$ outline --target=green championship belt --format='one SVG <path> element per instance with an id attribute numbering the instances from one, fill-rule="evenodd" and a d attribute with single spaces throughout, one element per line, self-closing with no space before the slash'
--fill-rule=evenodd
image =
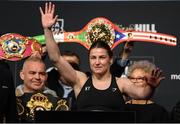
<path id="1" fill-rule="evenodd" d="M 121 29 L 106 18 L 99 17 L 90 21 L 82 30 L 74 32 L 64 32 L 53 34 L 54 38 L 57 43 L 66 42 L 76 42 L 82 45 L 86 48 L 89 49 L 92 43 L 97 41 L 98 40 L 104 41 L 108 43 L 110 45 L 111 49 L 113 49 L 119 44 L 126 41 L 150 42 L 152 42 L 160 44 L 172 46 L 176 46 L 177 44 L 177 39 L 175 36 L 159 33 L 146 32 L 130 30 L 126 31 Z M 12 61 L 16 61 L 31 55 L 33 51 L 41 51 L 41 45 L 45 45 L 45 39 L 44 35 L 42 35 L 31 37 L 24 37 L 18 34 L 13 33 L 9 33 L 4 35 L 0 37 L 0 58 L 5 59 Z"/>
<path id="2" fill-rule="evenodd" d="M 116 47 L 119 44 L 126 41 L 152 42 L 156 43 L 161 44 L 172 46 L 176 46 L 177 42 L 177 41 L 176 37 L 170 35 L 159 33 L 146 32 L 129 30 L 130 31 L 125 31 L 121 29 L 116 25 L 112 23 L 112 22 L 105 18 L 100 17 L 92 20 L 81 30 L 76 32 L 65 32 L 57 34 L 54 34 L 54 38 L 57 43 L 62 42 L 76 42 L 81 44 L 84 46 L 88 49 L 89 49 L 92 43 L 98 40 L 100 40 L 104 41 L 108 43 L 112 49 Z M 35 36 L 34 38 L 38 40 L 41 44 L 45 44 L 45 40 L 43 35 L 39 35 L 41 36 Z"/>

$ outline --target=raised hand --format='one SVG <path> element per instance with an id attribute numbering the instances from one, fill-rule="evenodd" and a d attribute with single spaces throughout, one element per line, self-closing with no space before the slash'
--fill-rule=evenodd
<path id="1" fill-rule="evenodd" d="M 121 56 L 122 59 L 127 59 L 133 48 L 134 44 L 134 42 L 132 42 L 126 41 L 123 47 L 123 50 L 120 56 Z"/>
<path id="2" fill-rule="evenodd" d="M 37 57 L 41 59 L 42 57 L 41 58 L 41 53 L 39 51 L 35 51 L 35 53 L 34 51 L 30 57 Z"/>
<path id="3" fill-rule="evenodd" d="M 157 87 L 160 83 L 161 80 L 165 79 L 165 76 L 163 76 L 162 70 L 158 69 L 160 68 L 155 68 L 157 69 L 154 69 L 149 77 L 147 77 L 148 81 L 148 84 L 152 86 L 153 87 Z"/>
<path id="4" fill-rule="evenodd" d="M 40 6 L 39 10 L 40 8 L 41 18 L 43 28 L 50 28 L 56 21 L 58 16 L 57 14 L 54 18 L 55 5 L 50 2 L 49 3 L 45 3 L 45 10 L 44 12 Z"/>
<path id="5" fill-rule="evenodd" d="M 130 53 L 132 51 L 134 44 L 134 42 L 132 42 L 126 41 L 124 47 L 125 52 Z"/>

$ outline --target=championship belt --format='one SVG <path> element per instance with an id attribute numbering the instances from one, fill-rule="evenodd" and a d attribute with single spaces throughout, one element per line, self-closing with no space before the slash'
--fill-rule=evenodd
<path id="1" fill-rule="evenodd" d="M 98 40 L 104 41 L 106 42 L 110 45 L 111 49 L 113 49 L 119 44 L 126 41 L 152 42 L 160 44 L 172 46 L 176 46 L 177 44 L 177 40 L 175 36 L 159 33 L 145 32 L 129 30 L 130 31 L 125 31 L 121 29 L 116 25 L 112 23 L 112 22 L 105 18 L 100 17 L 92 20 L 81 30 L 76 32 L 63 32 L 58 34 L 54 34 L 54 38 L 57 43 L 62 42 L 75 42 L 79 43 L 88 49 L 89 49 L 92 43 L 97 41 Z M 45 39 L 43 35 L 39 35 L 41 36 L 35 36 L 34 38 L 38 40 L 41 44 L 45 44 Z"/>
<path id="2" fill-rule="evenodd" d="M 34 122 L 36 117 L 36 112 L 41 111 L 70 111 L 70 108 L 67 99 L 62 98 L 62 99 L 57 98 L 59 97 L 55 97 L 50 94 L 43 93 L 37 92 L 39 93 L 26 93 L 21 96 L 16 97 L 17 107 L 18 114 L 20 118 L 20 120 L 25 120 L 27 122 Z"/>
<path id="3" fill-rule="evenodd" d="M 15 61 L 20 60 L 29 56 L 35 51 L 37 51 L 41 52 L 41 45 L 36 39 L 29 37 L 25 37 L 19 34 L 13 33 L 7 33 L 9 34 L 2 35 L 0 38 L 0 58 L 3 59 L 9 60 L 11 61 Z"/>
<path id="4" fill-rule="evenodd" d="M 54 107 L 52 106 L 56 106 L 56 104 L 57 100 L 53 101 L 51 98 L 53 97 L 46 94 L 40 93 L 25 93 L 25 94 L 16 98 L 17 102 L 17 108 L 19 117 L 23 120 L 27 120 L 25 121 L 30 122 L 34 121 L 35 117 L 35 112 L 40 111 L 50 111 L 54 110 Z"/>
<path id="5" fill-rule="evenodd" d="M 127 31 L 121 29 L 106 18 L 99 17 L 92 20 L 85 26 L 82 30 L 74 32 L 65 32 L 57 33 L 53 35 L 55 40 L 57 43 L 64 42 L 75 42 L 79 43 L 85 47 L 85 48 L 89 49 L 92 43 L 97 41 L 98 40 L 104 41 L 108 43 L 111 48 L 112 49 L 113 49 L 119 44 L 126 41 L 150 42 L 152 42 L 160 44 L 172 46 L 176 46 L 177 44 L 177 40 L 175 36 L 159 33 L 144 32 L 136 31 L 131 30 Z M 25 37 L 18 34 L 13 33 L 9 33 L 4 35 L 0 37 L 0 58 L 2 59 L 6 59 L 11 61 L 15 61 L 20 60 L 31 55 L 34 51 L 42 51 L 41 46 L 41 45 L 45 45 L 45 39 L 44 35 L 42 35 L 31 37 Z"/>

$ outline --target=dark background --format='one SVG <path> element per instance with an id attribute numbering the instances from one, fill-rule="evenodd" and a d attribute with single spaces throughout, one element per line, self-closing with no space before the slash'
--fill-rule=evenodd
<path id="1" fill-rule="evenodd" d="M 91 19 L 98 17 L 105 17 L 114 23 L 121 24 L 125 26 L 132 24 L 155 24 L 157 32 L 173 35 L 179 39 L 180 23 L 180 19 L 179 15 L 180 9 L 180 1 L 158 1 L 160 2 L 152 1 L 134 1 L 113 1 L 115 2 L 99 1 L 100 2 L 95 1 L 65 2 L 55 1 L 56 7 L 56 13 L 59 17 L 64 19 L 65 23 L 64 27 L 65 31 L 78 31 L 82 29 Z M 130 58 L 143 59 L 151 59 L 158 66 L 163 70 L 166 77 L 157 89 L 155 94 L 153 98 L 155 102 L 159 103 L 159 104 L 164 106 L 169 112 L 178 100 L 180 100 L 180 57 L 179 59 L 180 48 L 179 43 L 175 47 L 152 43 L 136 42 L 133 51 Z M 0 35 L 8 33 L 18 33 L 24 36 L 34 36 L 38 35 L 43 34 L 40 17 L 40 13 L 38 7 L 43 6 L 45 2 L 41 1 L 5 1 L 0 3 Z M 77 43 L 62 43 L 60 47 L 62 51 L 67 50 L 71 50 L 77 53 L 81 58 L 81 69 L 85 71 L 89 70 L 88 63 L 87 49 Z M 14 75 L 15 85 L 22 83 L 19 77 L 19 72 L 22 66 L 22 60 L 17 62 L 9 62 Z M 123 46 L 120 44 L 113 50 L 116 57 Z M 179 75 L 179 79 L 171 79 L 171 74 L 175 74 Z M 52 66 L 48 58 L 45 59 L 46 63 L 48 67 Z"/>

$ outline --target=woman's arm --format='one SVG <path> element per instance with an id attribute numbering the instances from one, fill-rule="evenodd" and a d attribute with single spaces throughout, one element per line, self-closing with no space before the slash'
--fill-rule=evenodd
<path id="1" fill-rule="evenodd" d="M 43 13 L 43 11 L 41 7 L 40 6 L 41 19 L 45 37 L 47 50 L 49 57 L 54 66 L 57 67 L 59 72 L 61 76 L 63 76 L 67 83 L 72 86 L 73 85 L 77 82 L 78 82 L 78 78 L 76 73 L 77 73 L 66 60 L 64 60 L 62 56 L 57 43 L 55 42 L 52 31 L 50 29 L 52 25 L 56 22 L 58 16 L 56 15 L 54 18 L 55 5 L 50 2 L 45 4 L 45 9 Z"/>

